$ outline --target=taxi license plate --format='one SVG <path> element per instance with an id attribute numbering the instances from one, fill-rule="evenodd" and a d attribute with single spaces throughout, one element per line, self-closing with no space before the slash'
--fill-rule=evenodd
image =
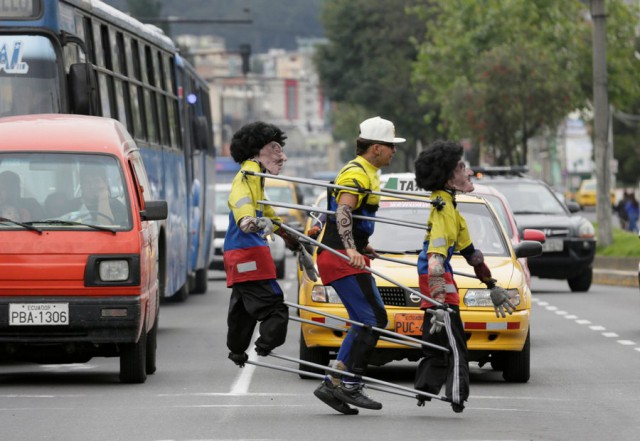
<path id="1" fill-rule="evenodd" d="M 546 239 L 546 240 L 542 245 L 542 251 L 545 252 L 559 252 L 563 251 L 563 247 L 564 241 L 561 239 Z"/>
<path id="2" fill-rule="evenodd" d="M 9 304 L 9 325 L 14 326 L 69 325 L 69 307 L 68 303 L 25 303 L 23 304 Z"/>
<path id="3" fill-rule="evenodd" d="M 395 332 L 405 335 L 418 336 L 422 336 L 422 329 L 424 314 L 420 313 L 399 313 L 395 315 Z"/>

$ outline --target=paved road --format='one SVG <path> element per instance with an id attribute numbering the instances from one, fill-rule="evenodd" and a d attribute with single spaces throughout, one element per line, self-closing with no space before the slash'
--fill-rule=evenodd
<path id="1" fill-rule="evenodd" d="M 411 399 L 374 391 L 370 394 L 384 403 L 382 411 L 363 411 L 355 418 L 337 414 L 311 395 L 318 381 L 299 379 L 297 375 L 253 367 L 239 369 L 226 359 L 225 324 L 228 293 L 220 272 L 211 272 L 210 291 L 205 295 L 191 297 L 185 304 L 163 304 L 161 310 L 158 361 L 158 372 L 141 385 L 119 385 L 117 359 L 95 359 L 86 364 L 49 366 L 22 364 L 0 366 L 0 413 L 1 439 L 15 441 L 54 440 L 76 441 L 237 440 L 449 440 L 637 440 L 640 432 L 640 376 L 640 326 L 637 318 L 640 308 L 637 289 L 594 285 L 588 293 L 571 293 L 565 282 L 533 279 L 534 300 L 532 326 L 532 378 L 528 384 L 508 384 L 487 367 L 472 366 L 471 397 L 464 414 L 454 414 L 444 402 L 432 402 L 421 408 Z M 397 363 L 369 370 L 370 376 L 410 386 L 415 366 L 409 363 Z M 289 338 L 279 352 L 297 357 L 298 326 L 291 322 Z M 296 280 L 288 279 L 281 283 L 290 300 L 295 296 Z M 288 272 L 293 274 L 293 260 L 288 261 Z M 270 357 L 263 361 L 285 363 Z"/>

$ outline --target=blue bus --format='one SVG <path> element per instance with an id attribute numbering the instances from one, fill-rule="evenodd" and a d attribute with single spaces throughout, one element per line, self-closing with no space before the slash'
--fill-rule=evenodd
<path id="1" fill-rule="evenodd" d="M 207 292 L 207 271 L 212 258 L 215 158 L 208 86 L 187 61 L 181 57 L 175 44 L 158 27 L 143 24 L 109 5 L 96 0 L 20 0 L 16 1 L 0 1 L 0 116 L 42 113 L 71 113 L 111 117 L 123 123 L 139 145 L 150 180 L 151 199 L 168 201 L 169 213 L 167 220 L 160 223 L 159 281 L 163 297 L 184 301 L 190 293 Z"/>

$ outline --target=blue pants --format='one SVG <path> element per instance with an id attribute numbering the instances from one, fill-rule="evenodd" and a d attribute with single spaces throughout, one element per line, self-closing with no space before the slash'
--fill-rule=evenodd
<path id="1" fill-rule="evenodd" d="M 336 291 L 346 309 L 351 320 L 357 321 L 369 326 L 374 326 L 380 328 L 385 328 L 388 322 L 385 308 L 373 278 L 369 273 L 350 275 L 334 281 L 330 284 Z M 368 362 L 377 342 L 379 335 L 368 327 L 352 325 L 337 354 L 337 360 L 343 363 L 349 372 L 359 375 L 364 375 Z"/>

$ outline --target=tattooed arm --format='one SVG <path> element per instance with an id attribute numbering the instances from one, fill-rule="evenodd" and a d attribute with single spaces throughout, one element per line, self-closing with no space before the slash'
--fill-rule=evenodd
<path id="1" fill-rule="evenodd" d="M 364 258 L 356 249 L 355 241 L 353 235 L 353 225 L 352 210 L 355 208 L 358 201 L 358 196 L 350 193 L 341 193 L 337 202 L 339 207 L 336 210 L 336 221 L 339 235 L 343 243 L 346 253 L 350 259 L 349 264 L 356 268 L 364 268 L 365 264 Z"/>

